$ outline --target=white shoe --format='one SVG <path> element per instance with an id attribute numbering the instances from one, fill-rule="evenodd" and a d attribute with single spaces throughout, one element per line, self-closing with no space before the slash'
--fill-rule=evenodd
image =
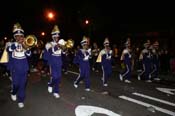
<path id="1" fill-rule="evenodd" d="M 107 84 L 103 84 L 104 87 L 107 87 L 109 85 Z"/>
<path id="2" fill-rule="evenodd" d="M 11 97 L 12 101 L 16 101 L 17 99 L 16 95 L 12 95 L 11 93 Z"/>
<path id="3" fill-rule="evenodd" d="M 127 80 L 123 81 L 126 83 L 131 83 L 131 81 Z"/>
<path id="4" fill-rule="evenodd" d="M 20 102 L 19 104 L 18 102 L 18 107 L 21 108 L 25 107 L 24 106 L 24 103 Z"/>
<path id="5" fill-rule="evenodd" d="M 153 81 L 149 80 L 144 81 L 150 83 Z"/>
<path id="6" fill-rule="evenodd" d="M 90 88 L 86 88 L 85 91 L 90 91 Z"/>
<path id="7" fill-rule="evenodd" d="M 49 86 L 48 88 L 48 92 L 51 93 L 52 93 L 53 88 Z"/>
<path id="8" fill-rule="evenodd" d="M 123 78 L 121 74 L 119 74 L 119 77 L 122 82 L 123 80 Z"/>
<path id="9" fill-rule="evenodd" d="M 140 76 L 138 76 L 137 79 L 140 80 L 141 80 Z"/>
<path id="10" fill-rule="evenodd" d="M 78 85 L 74 83 L 74 87 L 77 88 L 78 88 Z"/>
<path id="11" fill-rule="evenodd" d="M 53 96 L 56 98 L 60 98 L 60 95 L 58 93 L 54 93 Z"/>

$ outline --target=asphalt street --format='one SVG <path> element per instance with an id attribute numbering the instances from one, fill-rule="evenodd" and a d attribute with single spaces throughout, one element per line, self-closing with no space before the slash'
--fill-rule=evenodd
<path id="1" fill-rule="evenodd" d="M 19 109 L 17 103 L 10 99 L 10 92 L 11 82 L 8 77 L 0 77 L 0 116 L 171 116 L 175 116 L 175 92 L 174 94 L 175 87 L 175 83 L 172 81 L 163 80 L 159 81 L 154 81 L 151 83 L 147 83 L 143 80 L 139 81 L 137 80 L 134 74 L 131 79 L 132 83 L 127 83 L 119 81 L 118 72 L 113 70 L 113 74 L 108 83 L 108 87 L 103 87 L 101 78 L 102 76 L 102 72 L 97 73 L 95 72 L 91 72 L 90 81 L 91 79 L 91 91 L 88 92 L 84 90 L 85 88 L 84 82 L 81 83 L 78 88 L 74 88 L 73 83 L 76 78 L 79 71 L 77 67 L 69 68 L 68 74 L 63 74 L 61 81 L 60 88 L 60 99 L 53 98 L 55 97 L 47 91 L 47 85 L 49 77 L 45 75 L 39 75 L 35 72 L 29 74 L 26 90 L 25 108 Z M 160 91 L 156 88 L 159 88 L 165 90 L 165 92 Z M 168 91 L 171 93 L 164 93 Z"/>

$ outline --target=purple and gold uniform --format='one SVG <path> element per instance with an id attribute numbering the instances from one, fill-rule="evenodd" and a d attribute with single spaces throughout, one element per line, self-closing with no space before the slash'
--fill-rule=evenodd
<path id="1" fill-rule="evenodd" d="M 97 63 L 98 61 L 98 59 L 101 58 L 101 62 L 100 60 L 101 64 L 103 73 L 102 82 L 103 80 L 103 85 L 104 87 L 108 86 L 107 82 L 110 77 L 111 77 L 112 73 L 112 58 L 111 60 L 112 56 L 112 50 L 110 48 L 109 43 L 110 45 L 108 38 L 105 39 L 103 45 L 104 43 L 104 49 L 101 50 L 97 59 Z"/>
<path id="2" fill-rule="evenodd" d="M 130 78 L 131 80 L 131 65 L 132 67 L 131 59 L 131 55 L 130 44 L 130 40 L 126 40 L 128 41 L 125 43 L 126 48 L 124 49 L 122 53 L 121 58 L 120 60 L 123 61 L 125 67 L 125 71 L 123 73 L 119 74 L 120 80 L 123 81 L 124 76 L 125 78 L 125 82 L 127 83 L 131 83 Z"/>
<path id="3" fill-rule="evenodd" d="M 13 34 L 14 32 L 14 37 L 16 40 L 16 42 L 12 42 L 10 46 L 7 47 L 7 50 L 11 56 L 10 60 L 9 62 L 11 66 L 9 68 L 12 75 L 12 86 L 11 97 L 13 101 L 16 101 L 16 94 L 17 96 L 18 101 L 18 105 L 20 108 L 24 107 L 24 105 L 23 103 L 25 99 L 25 89 L 27 80 L 27 76 L 29 68 L 29 66 L 27 56 L 28 58 L 31 54 L 31 51 L 29 50 L 24 49 L 22 44 L 24 40 L 24 32 L 19 23 L 18 23 L 14 25 Z"/>
<path id="4" fill-rule="evenodd" d="M 142 75 L 144 75 L 144 76 L 147 81 L 145 82 L 151 82 L 150 78 L 151 66 L 151 54 L 149 49 L 150 45 L 149 41 L 148 43 L 147 41 L 144 45 L 145 48 L 142 50 L 140 55 L 139 60 L 143 62 L 142 63 L 143 68 L 142 72 L 138 74 L 138 80 L 140 80 Z"/>
<path id="5" fill-rule="evenodd" d="M 59 34 L 60 32 L 57 25 L 55 25 L 53 29 L 51 34 L 52 34 L 53 41 L 46 44 L 43 58 L 48 61 L 48 65 L 50 66 L 50 70 L 51 76 L 50 81 L 48 83 L 48 92 L 50 93 L 54 93 L 52 94 L 56 97 L 54 98 L 58 98 L 60 97 L 59 92 L 59 86 L 62 74 L 61 71 L 62 73 L 62 52 L 61 45 L 63 45 L 65 41 L 62 39 L 59 40 Z"/>
<path id="6" fill-rule="evenodd" d="M 86 91 L 90 91 L 90 78 L 89 80 L 90 74 L 90 69 L 89 58 L 91 51 L 91 49 L 88 49 L 87 44 L 88 46 L 88 42 L 86 37 L 85 36 L 81 42 L 81 46 L 82 44 L 83 49 L 79 49 L 74 58 L 74 63 L 78 65 L 79 65 L 80 74 L 79 75 L 74 83 L 74 87 L 77 88 L 80 81 L 84 79 L 85 81 L 85 89 Z"/>

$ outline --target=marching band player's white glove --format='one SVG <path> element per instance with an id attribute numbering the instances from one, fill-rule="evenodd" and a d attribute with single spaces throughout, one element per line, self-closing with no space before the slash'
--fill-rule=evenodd
<path id="1" fill-rule="evenodd" d="M 105 50 L 102 50 L 101 53 L 101 55 L 104 55 L 106 53 Z"/>
<path id="2" fill-rule="evenodd" d="M 65 46 L 66 42 L 64 39 L 60 39 L 58 42 L 59 45 Z"/>
<path id="3" fill-rule="evenodd" d="M 112 50 L 111 51 L 110 49 L 109 54 L 112 54 Z"/>
<path id="4" fill-rule="evenodd" d="M 87 51 L 91 56 L 91 49 L 90 47 Z"/>
<path id="5" fill-rule="evenodd" d="M 111 59 L 111 55 L 109 56 L 107 56 L 106 59 L 110 60 Z"/>
<path id="6" fill-rule="evenodd" d="M 89 55 L 85 56 L 83 60 L 86 61 L 89 59 Z"/>
<path id="7" fill-rule="evenodd" d="M 52 48 L 52 44 L 51 43 L 47 43 L 45 46 L 46 50 L 50 50 L 48 49 Z"/>

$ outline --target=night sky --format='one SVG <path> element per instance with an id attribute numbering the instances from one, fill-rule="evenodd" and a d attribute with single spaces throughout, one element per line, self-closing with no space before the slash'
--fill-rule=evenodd
<path id="1" fill-rule="evenodd" d="M 92 39 L 97 40 L 103 41 L 104 37 L 108 37 L 114 40 L 122 38 L 125 38 L 129 34 L 151 32 L 161 32 L 174 33 L 175 25 L 175 15 L 173 6 L 168 3 L 163 3 L 141 2 L 137 4 L 130 2 L 126 1 L 120 2 L 108 0 L 109 1 L 85 0 L 78 1 L 74 0 L 12 0 L 14 1 L 8 0 L 1 2 L 0 9 L 1 13 L 0 24 L 0 38 L 3 38 L 5 36 L 12 37 L 12 29 L 14 23 L 19 22 L 24 30 L 26 34 L 35 34 L 40 39 L 40 33 L 43 31 L 47 33 L 47 38 L 50 38 L 50 33 L 52 29 L 54 24 L 58 24 L 61 31 L 61 37 L 66 39 L 71 38 L 79 40 L 81 39 L 83 35 L 90 35 Z M 51 10 L 55 12 L 56 16 L 54 21 L 50 21 L 46 18 L 45 13 L 47 10 Z M 84 20 L 87 19 L 90 21 L 89 25 L 85 25 Z"/>

